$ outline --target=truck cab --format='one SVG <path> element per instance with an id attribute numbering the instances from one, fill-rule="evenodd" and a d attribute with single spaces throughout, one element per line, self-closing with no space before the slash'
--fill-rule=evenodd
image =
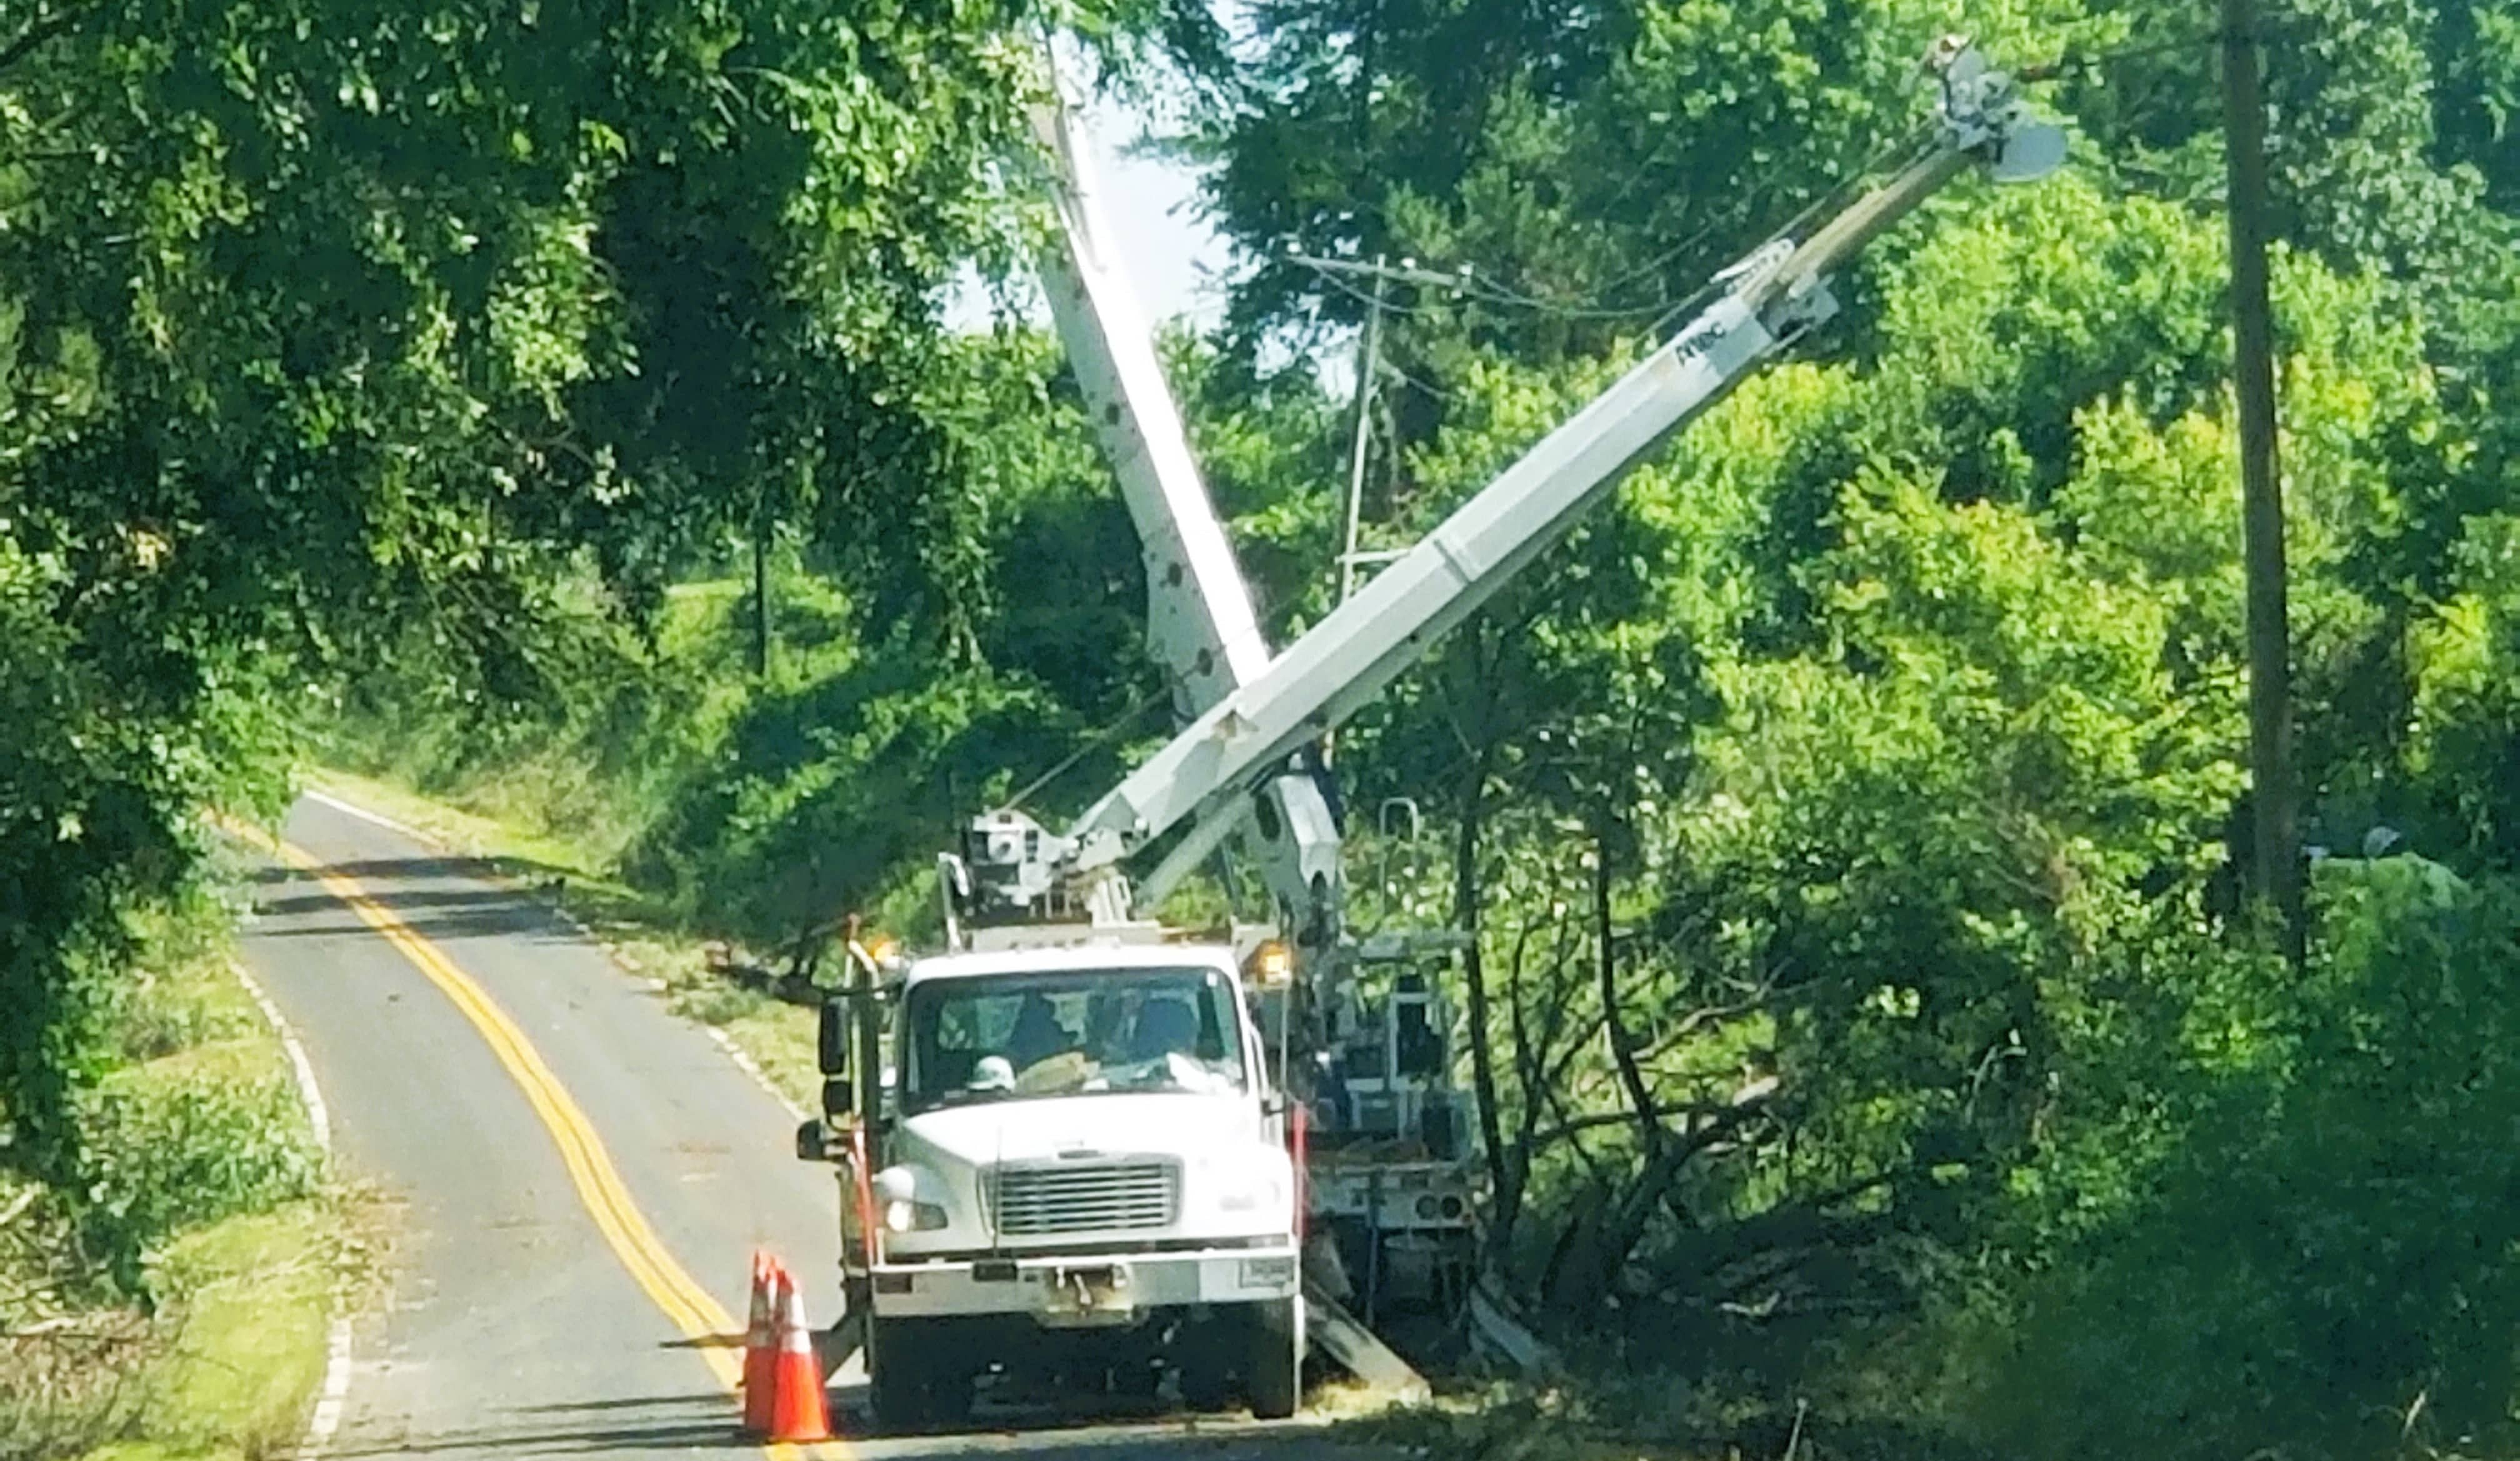
<path id="1" fill-rule="evenodd" d="M 1168 1368 L 1192 1405 L 1221 1408 L 1238 1385 L 1264 1418 L 1294 1411 L 1304 1342 L 1297 1259 L 1297 1190 L 1286 1122 L 1232 951 L 1224 946 L 1086 944 L 922 957 L 834 998 L 825 1009 L 826 1119 L 800 1132 L 800 1154 L 834 1160 L 851 1200 L 841 1203 L 845 1284 L 879 1421 L 913 1425 L 961 1417 L 984 1374 L 1072 1390 L 1104 1382 L 1151 1384 Z"/>

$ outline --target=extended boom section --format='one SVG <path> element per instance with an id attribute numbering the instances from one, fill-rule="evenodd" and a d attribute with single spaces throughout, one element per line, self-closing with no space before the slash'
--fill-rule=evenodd
<path id="1" fill-rule="evenodd" d="M 1097 436 L 1119 481 L 1141 542 L 1149 587 L 1148 640 L 1173 679 L 1176 711 L 1187 721 L 1261 672 L 1271 657 L 1228 540 L 1206 495 L 1177 410 L 1095 196 L 1090 159 L 1070 127 L 1066 106 L 1055 96 L 1031 113 L 1053 169 L 1048 190 L 1060 220 L 1059 239 L 1040 259 L 1042 282 L 1061 339 L 1089 405 Z"/>
<path id="2" fill-rule="evenodd" d="M 1073 831 L 1075 870 L 1082 871 L 1119 860 L 1242 786 L 1253 769 L 1272 764 L 1350 718 L 1444 635 L 1482 606 L 1674 429 L 1711 405 L 1779 344 L 1778 333 L 1738 296 L 1725 299 L 1688 333 L 1658 350 L 1292 645 L 1258 678 L 1202 716 L 1087 813 Z M 1814 290 L 1802 301 L 1815 315 L 1826 296 Z"/>
<path id="3" fill-rule="evenodd" d="M 1148 583 L 1149 642 L 1168 673 L 1177 720 L 1186 724 L 1263 673 L 1271 658 L 1248 591 L 1189 447 L 1183 423 L 1097 198 L 1095 174 L 1071 123 L 1054 65 L 1051 99 L 1033 109 L 1033 121 L 1051 166 L 1048 190 L 1060 222 L 1059 239 L 1041 258 L 1041 276 L 1054 320 L 1140 538 Z M 1238 829 L 1289 936 L 1312 957 L 1335 941 L 1341 890 L 1339 832 L 1320 785 L 1300 772 L 1275 775 L 1260 792 L 1269 809 L 1258 825 L 1245 816 L 1222 819 L 1203 840 L 1207 852 Z M 997 862 L 988 849 L 1002 840 L 1020 847 L 1036 829 L 1021 814 L 1000 813 L 977 825 L 966 858 L 975 865 Z M 1100 889 L 1103 922 L 1124 919 L 1130 900 L 1126 884 L 1113 880 Z M 1158 902 L 1175 879 L 1161 875 L 1145 890 L 1146 902 Z M 1020 874 L 1000 887 L 1024 888 Z"/>
<path id="4" fill-rule="evenodd" d="M 1836 310 L 1825 276 L 1972 162 L 1983 162 L 2004 182 L 2041 175 L 2063 158 L 2062 132 L 2030 119 L 2006 74 L 1991 69 L 1977 52 L 1948 41 L 1928 60 L 1943 83 L 1939 122 L 1913 161 L 1803 241 L 1778 240 L 1720 276 L 1725 292 L 1682 332 L 1531 451 L 1358 594 L 1299 639 L 1261 674 L 1213 706 L 1081 817 L 1053 856 L 1070 877 L 1108 867 L 1178 826 L 1238 812 L 1242 791 L 1264 773 L 1353 715 L 1552 546 L 1664 439 L 1711 408 L 1761 364 Z"/>

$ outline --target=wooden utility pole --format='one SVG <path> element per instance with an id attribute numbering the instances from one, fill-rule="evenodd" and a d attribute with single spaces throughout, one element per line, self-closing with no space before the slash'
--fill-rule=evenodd
<path id="1" fill-rule="evenodd" d="M 1340 602 L 1344 602 L 1354 591 L 1361 522 L 1362 498 L 1370 445 L 1372 401 L 1378 372 L 1379 340 L 1386 287 L 1383 258 L 1378 255 L 1375 262 L 1373 292 L 1358 357 L 1350 475 L 1345 509 L 1345 527 L 1340 564 Z"/>
<path id="2" fill-rule="evenodd" d="M 2243 509 L 2250 717 L 2255 894 L 2273 905 L 2283 921 L 2287 947 L 2298 959 L 2304 945 L 2303 906 L 2291 750 L 2287 591 L 2268 271 L 2268 185 L 2255 0 L 2221 0 L 2235 387 Z"/>
<path id="3" fill-rule="evenodd" d="M 1372 302 L 1359 348 L 1349 481 L 1345 505 L 1343 545 L 1339 559 L 1339 603 L 1344 603 L 1352 595 L 1356 586 L 1363 493 L 1371 440 L 1371 409 L 1379 364 L 1379 339 L 1387 284 L 1382 256 L 1376 255 Z M 1330 765 L 1335 755 L 1335 732 L 1326 732 L 1320 741 L 1324 766 Z"/>

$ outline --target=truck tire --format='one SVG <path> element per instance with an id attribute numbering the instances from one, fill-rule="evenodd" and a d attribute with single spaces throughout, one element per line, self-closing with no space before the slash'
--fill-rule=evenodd
<path id="1" fill-rule="evenodd" d="M 1199 1325 L 1189 1334 L 1179 1365 L 1179 1382 L 1183 1403 L 1195 1413 L 1215 1413 L 1227 1409 L 1233 1398 L 1237 1353 L 1232 1342 L 1235 1332 L 1212 1323 Z"/>
<path id="2" fill-rule="evenodd" d="M 870 1315 L 867 1333 L 866 1368 L 869 1380 L 869 1395 L 878 1427 L 885 1431 L 916 1430 L 959 1422 L 968 1416 L 972 1399 L 970 1373 L 942 1360 L 919 1320 L 885 1320 Z"/>
<path id="3" fill-rule="evenodd" d="M 1306 1344 L 1302 1301 L 1299 1296 L 1258 1305 L 1251 1330 L 1252 1355 L 1245 1381 L 1253 1416 L 1263 1420 L 1284 1419 L 1293 1415 L 1300 1406 L 1302 1366 Z"/>

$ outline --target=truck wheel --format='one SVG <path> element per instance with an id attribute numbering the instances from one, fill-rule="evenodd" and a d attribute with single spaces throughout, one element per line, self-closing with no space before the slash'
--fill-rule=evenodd
<path id="1" fill-rule="evenodd" d="M 863 1332 L 864 1357 L 868 1379 L 870 1403 L 878 1430 L 905 1429 L 920 1420 L 920 1388 L 909 1338 L 899 1323 L 887 1323 L 869 1313 Z"/>
<path id="2" fill-rule="evenodd" d="M 1201 1325 L 1188 1337 L 1179 1366 L 1179 1384 L 1184 1404 L 1197 1413 L 1213 1413 L 1225 1410 L 1233 1398 L 1234 1350 L 1229 1343 L 1235 1332 L 1216 1333 L 1214 1325 Z"/>
<path id="3" fill-rule="evenodd" d="M 968 1417 L 972 1399 L 969 1375 L 950 1367 L 940 1367 L 922 1326 L 915 1320 L 869 1318 L 867 1357 L 870 1398 L 878 1425 L 884 1430 L 918 1429 Z"/>
<path id="4" fill-rule="evenodd" d="M 1258 1420 L 1282 1419 L 1292 1416 L 1300 1405 L 1302 1362 L 1306 1346 L 1302 1301 L 1300 1296 L 1259 1305 L 1251 1333 L 1253 1351 L 1246 1381 L 1252 1412 Z"/>

